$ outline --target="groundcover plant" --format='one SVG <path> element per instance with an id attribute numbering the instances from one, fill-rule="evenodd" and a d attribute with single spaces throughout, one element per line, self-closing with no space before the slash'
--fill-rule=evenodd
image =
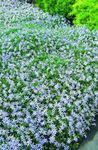
<path id="1" fill-rule="evenodd" d="M 84 27 L 79 28 L 77 27 L 71 27 L 62 16 L 52 16 L 47 13 L 45 13 L 31 5 L 26 3 L 22 4 L 18 2 L 9 0 L 0 1 L 0 150 L 76 150 L 82 137 L 86 137 L 86 134 L 91 125 L 95 125 L 95 116 L 98 111 L 98 31 L 91 31 Z"/>

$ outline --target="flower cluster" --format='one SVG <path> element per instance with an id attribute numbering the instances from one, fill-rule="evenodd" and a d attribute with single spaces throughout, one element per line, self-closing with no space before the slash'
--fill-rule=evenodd
<path id="1" fill-rule="evenodd" d="M 3 17 L 1 20 L 4 26 L 0 27 L 5 29 L 0 34 L 1 35 L 0 42 L 0 149 L 4 150 L 70 150 L 77 149 L 78 142 L 82 137 L 86 137 L 86 133 L 90 128 L 91 124 L 94 125 L 94 121 L 95 116 L 98 111 L 98 45 L 95 43 L 98 39 L 98 31 L 90 31 L 84 27 L 79 28 L 71 27 L 65 23 L 64 18 L 57 16 L 50 16 L 49 14 L 45 13 L 31 5 L 28 4 L 20 5 L 20 3 L 7 3 L 8 1 L 3 0 L 0 10 Z M 5 24 L 7 18 L 9 24 Z"/>

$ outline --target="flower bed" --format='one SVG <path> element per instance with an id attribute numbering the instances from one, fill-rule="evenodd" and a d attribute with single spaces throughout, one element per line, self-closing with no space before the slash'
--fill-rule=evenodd
<path id="1" fill-rule="evenodd" d="M 0 59 L 1 57 L 0 66 L 0 113 L 0 150 L 42 150 L 76 150 L 78 146 L 78 141 L 85 136 L 91 125 L 94 125 L 94 118 L 98 110 L 98 47 L 96 42 L 98 37 L 98 31 L 89 31 L 86 27 L 77 28 L 68 26 L 70 25 L 65 25 L 64 18 L 57 16 L 51 16 L 48 14 L 44 13 L 36 8 L 33 8 L 28 4 L 21 5 L 21 9 L 18 7 L 12 8 L 13 4 L 6 6 L 6 8 L 10 8 L 8 13 L 9 19 L 7 18 L 8 25 L 4 21 L 4 17 L 2 20 L 4 30 L 1 31 L 0 48 Z M 14 21 L 10 13 L 13 9 L 14 13 Z M 4 2 L 1 8 L 4 10 L 5 3 Z M 29 12 L 32 12 L 30 16 L 28 16 Z M 3 11 L 1 16 L 5 15 Z M 15 11 L 19 13 L 18 17 Z M 22 15 L 23 12 L 26 15 Z M 26 16 L 28 18 L 26 22 Z"/>

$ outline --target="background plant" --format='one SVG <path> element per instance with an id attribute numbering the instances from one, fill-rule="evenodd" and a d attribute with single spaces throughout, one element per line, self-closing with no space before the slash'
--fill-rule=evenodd
<path id="1" fill-rule="evenodd" d="M 83 24 L 90 28 L 91 29 L 98 29 L 98 1 L 96 0 L 76 0 L 75 5 L 74 3 L 72 11 L 71 15 L 72 14 L 75 16 L 74 21 L 75 24 L 78 25 L 83 25 Z"/>
<path id="2" fill-rule="evenodd" d="M 69 12 L 71 11 L 72 5 L 75 1 L 76 0 L 63 0 L 65 1 L 61 0 L 48 0 L 50 1 L 45 0 L 39 1 L 41 0 L 35 0 L 35 3 L 39 6 L 44 10 L 49 12 L 49 13 L 53 14 L 57 13 L 66 17 L 67 18 L 69 18 Z"/>
<path id="3" fill-rule="evenodd" d="M 35 0 L 35 4 L 45 11 L 49 12 L 51 14 L 56 14 L 56 13 L 60 15 L 62 15 L 68 19 L 76 25 L 85 25 L 91 29 L 98 29 L 98 4 L 97 0 L 75 0 L 77 1 L 73 0 L 48 0 L 50 1 L 45 0 L 39 1 L 41 0 Z"/>

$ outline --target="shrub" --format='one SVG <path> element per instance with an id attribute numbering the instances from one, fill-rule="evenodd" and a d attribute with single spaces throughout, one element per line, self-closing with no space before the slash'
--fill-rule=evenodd
<path id="1" fill-rule="evenodd" d="M 69 13 L 71 12 L 72 6 L 75 1 L 76 0 L 64 0 L 66 1 L 62 0 L 57 0 L 57 5 L 56 3 L 55 9 L 57 13 L 62 15 L 66 17 L 67 18 L 69 18 Z"/>
<path id="2" fill-rule="evenodd" d="M 71 15 L 72 14 L 75 16 L 74 23 L 77 25 L 85 24 L 86 26 L 92 29 L 98 29 L 98 1 L 96 0 L 76 0 L 75 5 L 74 3 L 72 11 Z"/>
<path id="3" fill-rule="evenodd" d="M 49 12 L 49 13 L 53 14 L 57 13 L 61 15 L 66 16 L 66 18 L 69 18 L 69 12 L 71 11 L 71 7 L 75 0 L 48 0 L 50 1 L 45 0 L 39 1 L 41 0 L 35 0 L 35 3 L 39 6 L 44 10 Z"/>

